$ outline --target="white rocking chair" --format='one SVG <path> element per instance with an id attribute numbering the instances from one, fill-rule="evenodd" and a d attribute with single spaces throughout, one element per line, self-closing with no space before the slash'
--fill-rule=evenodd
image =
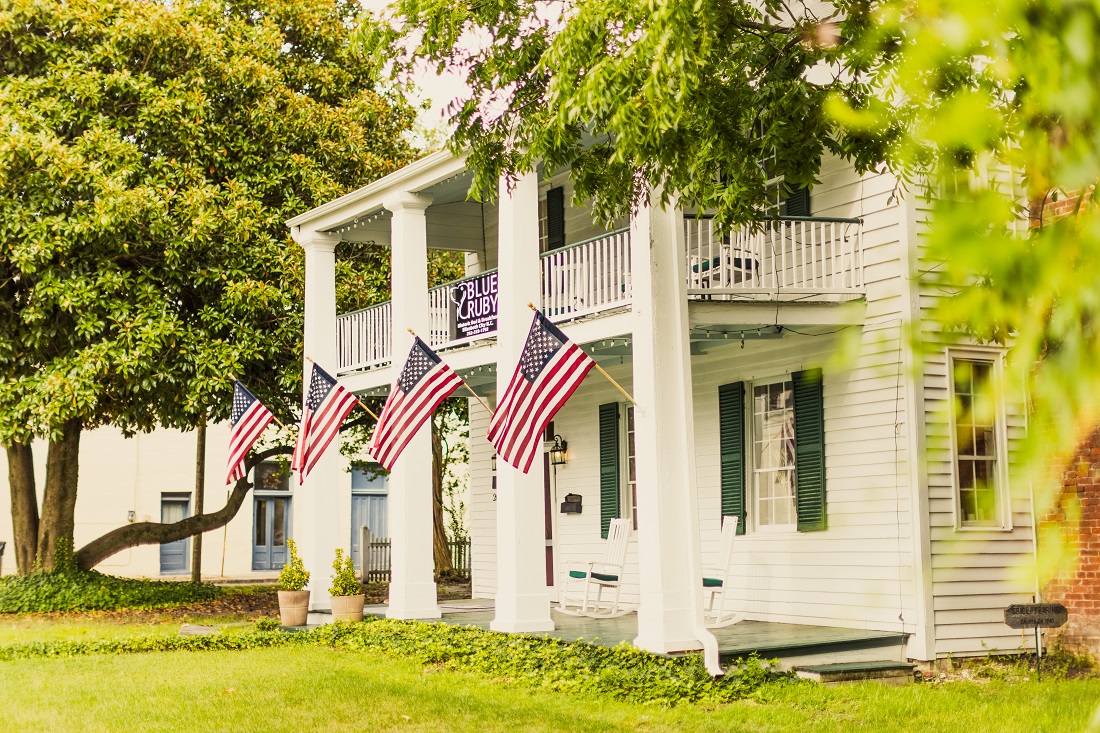
<path id="1" fill-rule="evenodd" d="M 604 560 L 600 562 L 574 563 L 568 567 L 559 600 L 559 611 L 570 615 L 607 618 L 624 615 L 630 611 L 620 609 L 618 602 L 624 563 L 631 529 L 631 519 L 613 519 L 610 524 Z M 605 589 L 609 590 L 610 598 L 604 599 L 603 593 Z"/>
<path id="2" fill-rule="evenodd" d="M 723 521 L 717 564 L 713 566 L 705 566 L 703 570 L 702 586 L 706 601 L 704 607 L 704 622 L 707 627 L 712 628 L 728 626 L 743 620 L 742 616 L 731 612 L 727 614 L 725 610 L 726 592 L 729 581 L 729 572 L 732 565 L 734 537 L 737 535 L 738 517 L 725 517 Z"/>

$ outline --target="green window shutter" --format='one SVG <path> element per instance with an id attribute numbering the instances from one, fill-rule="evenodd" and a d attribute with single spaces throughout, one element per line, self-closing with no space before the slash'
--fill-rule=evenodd
<path id="1" fill-rule="evenodd" d="M 791 190 L 789 194 L 783 200 L 781 204 L 781 214 L 787 216 L 796 216 L 809 217 L 811 213 L 810 189 L 806 187 L 796 187 Z"/>
<path id="2" fill-rule="evenodd" d="M 608 403 L 599 406 L 600 485 L 601 537 L 607 538 L 611 520 L 620 517 L 621 507 L 621 487 L 620 428 L 619 423 L 620 407 L 618 403 Z"/>
<path id="3" fill-rule="evenodd" d="M 796 460 L 795 475 L 796 510 L 798 531 L 821 531 L 827 528 L 826 513 L 825 459 L 822 372 L 819 368 L 793 373 L 794 423 Z"/>
<path id="4" fill-rule="evenodd" d="M 721 516 L 733 516 L 739 518 L 737 534 L 742 535 L 746 530 L 745 493 L 744 382 L 737 382 L 719 387 L 720 455 L 721 467 Z"/>
<path id="5" fill-rule="evenodd" d="M 547 232 L 548 238 L 547 247 L 551 250 L 565 246 L 564 188 L 560 187 L 548 189 L 546 198 L 547 208 Z"/>

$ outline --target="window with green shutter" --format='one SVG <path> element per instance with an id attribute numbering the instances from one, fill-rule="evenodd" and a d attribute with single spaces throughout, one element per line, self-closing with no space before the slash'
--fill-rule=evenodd
<path id="1" fill-rule="evenodd" d="M 611 520 L 620 517 L 621 507 L 621 435 L 619 419 L 620 411 L 620 403 L 608 403 L 599 406 L 600 497 L 601 537 L 607 538 Z"/>
<path id="2" fill-rule="evenodd" d="M 739 519 L 737 534 L 746 534 L 745 491 L 744 399 L 745 389 L 743 381 L 719 386 L 720 459 L 721 463 L 721 516 L 733 516 Z"/>
<path id="3" fill-rule="evenodd" d="M 564 188 L 556 187 L 548 190 L 546 195 L 547 217 L 547 249 L 552 250 L 565 246 L 565 217 Z"/>
<path id="4" fill-rule="evenodd" d="M 822 371 L 818 368 L 793 373 L 794 425 L 796 461 L 795 466 L 795 483 L 797 526 L 799 531 L 821 531 L 827 528 L 826 513 L 825 457 Z"/>

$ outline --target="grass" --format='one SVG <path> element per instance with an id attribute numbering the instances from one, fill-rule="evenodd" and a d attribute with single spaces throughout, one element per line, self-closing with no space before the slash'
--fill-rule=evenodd
<path id="1" fill-rule="evenodd" d="M 193 624 L 211 626 L 244 623 L 243 619 L 238 615 L 215 616 L 170 616 L 153 617 L 140 621 L 135 621 L 108 617 L 96 618 L 53 618 L 29 614 L 25 615 L 0 615 L 0 646 L 35 641 L 86 641 L 118 639 L 136 635 L 176 636 L 184 624 Z M 233 634 L 235 627 L 229 627 L 226 631 Z"/>
<path id="2" fill-rule="evenodd" d="M 502 680 L 420 666 L 402 659 L 315 647 L 293 647 L 232 652 L 186 652 L 25 660 L 0 664 L 0 730 L 75 732 L 116 731 L 231 731 L 235 733 L 317 730 L 334 731 L 444 731 L 488 733 L 495 731 L 753 731 L 757 733 L 933 730 L 939 732 L 993 730 L 1006 733 L 1045 731 L 1064 733 L 1100 730 L 1088 727 L 1100 701 L 1100 682 L 1093 680 L 1048 682 L 924 685 L 890 688 L 870 684 L 831 688 L 786 682 L 769 684 L 754 698 L 712 709 L 684 705 L 674 709 L 618 703 L 592 696 L 533 692 Z"/>

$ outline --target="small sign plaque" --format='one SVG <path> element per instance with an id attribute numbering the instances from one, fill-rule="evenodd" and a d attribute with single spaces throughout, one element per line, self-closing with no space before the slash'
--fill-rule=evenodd
<path id="1" fill-rule="evenodd" d="M 450 294 L 451 336 L 453 340 L 461 340 L 489 334 L 496 331 L 497 321 L 498 289 L 498 274 L 494 271 L 461 281 L 453 285 Z"/>
<path id="2" fill-rule="evenodd" d="M 1065 606 L 1059 603 L 1034 603 L 1032 604 L 1015 604 L 1006 608 L 1004 613 L 1006 625 L 1014 629 L 1037 628 L 1057 628 L 1062 626 L 1068 621 L 1068 612 Z"/>

